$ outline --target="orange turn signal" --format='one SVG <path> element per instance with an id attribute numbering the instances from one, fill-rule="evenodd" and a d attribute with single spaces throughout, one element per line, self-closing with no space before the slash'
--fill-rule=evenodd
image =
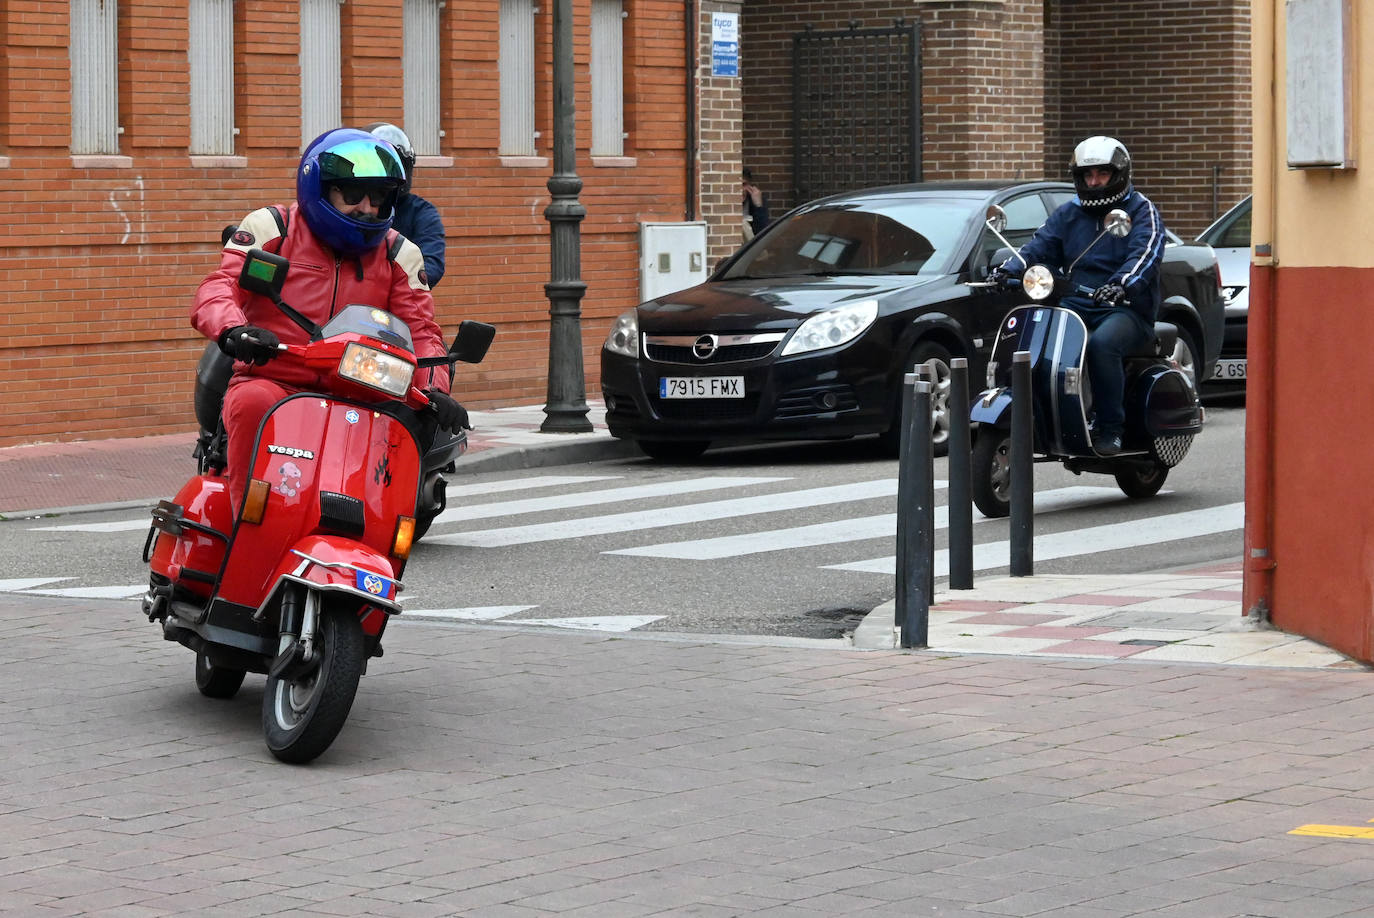
<path id="1" fill-rule="evenodd" d="M 392 556 L 404 561 L 408 559 L 413 544 L 415 528 L 415 518 L 407 516 L 400 516 L 398 518 L 391 551 Z"/>
<path id="2" fill-rule="evenodd" d="M 270 492 L 270 486 L 268 482 L 260 479 L 252 479 L 249 484 L 240 517 L 243 522 L 255 524 L 259 524 L 264 516 L 267 499 Z"/>

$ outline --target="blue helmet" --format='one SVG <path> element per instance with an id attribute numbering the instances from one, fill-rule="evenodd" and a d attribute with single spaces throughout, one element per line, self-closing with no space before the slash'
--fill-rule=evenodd
<path id="1" fill-rule="evenodd" d="M 405 180 L 404 166 L 394 147 L 388 142 L 361 130 L 340 128 L 326 132 L 307 145 L 299 163 L 297 179 L 297 200 L 300 211 L 313 233 L 338 254 L 359 256 L 382 243 L 393 222 L 395 201 Z M 329 202 L 329 188 L 334 185 L 350 186 L 371 191 L 382 190 L 388 195 L 379 208 L 376 222 L 349 217 L 338 210 Z"/>

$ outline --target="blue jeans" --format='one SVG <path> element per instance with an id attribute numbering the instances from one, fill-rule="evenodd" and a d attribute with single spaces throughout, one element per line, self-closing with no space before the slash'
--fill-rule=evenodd
<path id="1" fill-rule="evenodd" d="M 1080 313 L 1090 332 L 1086 350 L 1086 359 L 1096 418 L 1094 430 L 1096 436 L 1121 436 L 1124 426 L 1124 358 L 1143 349 L 1153 338 L 1154 330 L 1136 313 L 1128 309 L 1119 308 L 1106 311 L 1087 310 Z"/>

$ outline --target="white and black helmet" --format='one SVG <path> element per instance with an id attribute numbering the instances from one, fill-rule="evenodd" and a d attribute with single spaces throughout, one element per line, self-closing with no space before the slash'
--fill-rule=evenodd
<path id="1" fill-rule="evenodd" d="M 416 160 L 416 154 L 409 138 L 402 129 L 393 124 L 385 122 L 375 122 L 364 128 L 367 132 L 388 142 L 395 148 L 401 159 L 405 173 L 404 183 L 401 189 L 402 196 L 409 193 L 413 177 L 413 172 Z"/>
<path id="2" fill-rule="evenodd" d="M 1081 205 L 1090 211 L 1105 210 L 1123 200 L 1131 188 L 1131 158 L 1125 146 L 1114 138 L 1100 135 L 1088 138 L 1077 145 L 1071 158 L 1070 167 L 1073 182 Z M 1111 168 L 1113 175 L 1107 185 L 1101 188 L 1089 188 L 1086 183 L 1085 174 L 1089 168 Z"/>

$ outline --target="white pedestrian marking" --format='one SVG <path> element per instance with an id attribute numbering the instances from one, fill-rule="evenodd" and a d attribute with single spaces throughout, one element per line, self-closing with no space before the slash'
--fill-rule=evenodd
<path id="1" fill-rule="evenodd" d="M 713 560 L 759 553 L 879 538 L 895 538 L 897 514 L 891 513 L 783 529 L 612 550 L 602 553 L 693 560 Z M 1126 500 L 1117 488 L 1074 486 L 1035 494 L 1035 512 L 1043 513 L 1110 500 Z M 947 528 L 948 506 L 934 507 L 934 524 L 936 529 Z M 975 522 L 986 518 L 975 509 L 973 513 Z M 937 487 L 945 487 L 945 482 L 936 482 Z"/>
<path id="2" fill-rule="evenodd" d="M 494 547 L 632 531 L 830 504 L 886 497 L 896 493 L 897 479 L 881 479 L 873 481 L 724 500 L 547 523 L 467 532 L 428 538 L 429 543 L 478 547 Z"/>
<path id="3" fill-rule="evenodd" d="M 790 479 L 773 477 L 727 477 L 721 476 L 584 492 L 575 492 L 550 497 L 458 506 L 445 511 L 436 517 L 435 524 L 469 521 L 479 519 L 630 501 L 782 481 Z M 427 537 L 426 543 L 443 542 L 443 538 Z"/>
<path id="4" fill-rule="evenodd" d="M 448 498 L 497 493 L 519 490 L 578 484 L 618 479 L 624 476 L 566 476 L 550 475 L 543 476 L 508 479 L 464 485 L 456 485 L 450 480 L 446 490 Z"/>
<path id="5" fill-rule="evenodd" d="M 85 523 L 38 527 L 29 527 L 30 531 L 59 531 L 105 533 L 141 530 L 147 530 L 151 524 L 151 516 L 146 515 L 141 518 L 133 520 L 124 520 L 100 523 Z"/>
<path id="6" fill-rule="evenodd" d="M 128 586 L 100 586 L 53 589 L 29 589 L 21 592 L 30 595 L 40 595 L 79 599 L 118 599 L 140 597 L 148 593 L 148 584 Z"/>
<path id="7" fill-rule="evenodd" d="M 1230 504 L 1092 527 L 1035 535 L 1032 546 L 1033 562 L 1093 554 L 1238 530 L 1244 526 L 1244 502 Z M 983 570 L 1009 566 L 1010 542 L 1005 540 L 974 545 L 973 570 Z M 830 569 L 895 575 L 896 557 L 888 557 L 824 567 Z M 948 576 L 948 549 L 934 551 L 934 576 Z"/>
<path id="8" fill-rule="evenodd" d="M 499 619 L 535 608 L 537 605 L 508 605 L 506 606 L 493 606 L 441 609 L 405 610 L 397 620 L 402 621 L 414 619 L 427 620 L 470 621 L 489 621 Z"/>
<path id="9" fill-rule="evenodd" d="M 572 617 L 574 618 L 516 620 L 510 624 L 529 625 L 536 625 L 559 628 L 608 632 L 626 632 L 662 619 L 667 616 L 641 616 L 630 616 Z"/>
<path id="10" fill-rule="evenodd" d="M 36 587 L 72 579 L 68 577 L 60 577 L 56 578 L 29 578 L 7 579 L 0 580 L 0 591 L 7 592 L 29 590 Z"/>

